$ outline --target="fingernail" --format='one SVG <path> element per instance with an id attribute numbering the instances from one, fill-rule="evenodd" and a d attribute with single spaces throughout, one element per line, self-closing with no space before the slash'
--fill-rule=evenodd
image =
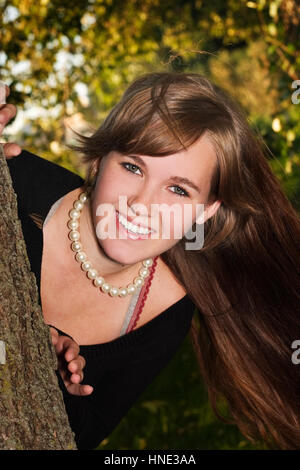
<path id="1" fill-rule="evenodd" d="M 6 84 L 0 80 L 0 105 L 2 104 L 6 104 Z"/>

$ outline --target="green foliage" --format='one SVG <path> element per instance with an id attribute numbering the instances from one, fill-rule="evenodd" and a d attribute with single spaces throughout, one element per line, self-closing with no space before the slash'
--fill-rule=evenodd
<path id="1" fill-rule="evenodd" d="M 87 1 L 31 0 L 0 0 L 0 6 L 4 13 L 0 21 L 0 50 L 1 78 L 11 85 L 12 92 L 10 100 L 27 111 L 38 105 L 45 111 L 45 117 L 27 118 L 28 123 L 15 137 L 22 146 L 38 149 L 40 153 L 81 174 L 84 170 L 78 158 L 66 147 L 68 116 L 80 117 L 93 125 L 83 133 L 88 133 L 97 128 L 109 109 L 117 102 L 127 85 L 141 73 L 158 70 L 198 71 L 207 75 L 234 95 L 243 105 L 253 123 L 262 134 L 267 145 L 278 162 L 271 163 L 293 203 L 298 207 L 299 183 L 299 147 L 300 105 L 291 104 L 292 83 L 299 78 L 299 7 L 295 0 L 252 1 L 218 0 L 212 3 L 198 0 L 165 0 L 91 0 Z M 76 87 L 79 81 L 88 87 L 89 103 L 83 101 Z M 61 62 L 56 62 L 62 51 L 65 55 Z M 279 124 L 280 130 L 274 130 L 274 122 Z"/>

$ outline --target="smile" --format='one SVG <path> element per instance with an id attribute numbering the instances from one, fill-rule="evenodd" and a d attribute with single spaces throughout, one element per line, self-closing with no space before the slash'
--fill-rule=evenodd
<path id="1" fill-rule="evenodd" d="M 140 227 L 128 221 L 127 219 L 117 212 L 117 217 L 121 225 L 130 233 L 143 235 L 147 235 L 153 232 L 153 230 L 148 229 L 144 227 Z"/>

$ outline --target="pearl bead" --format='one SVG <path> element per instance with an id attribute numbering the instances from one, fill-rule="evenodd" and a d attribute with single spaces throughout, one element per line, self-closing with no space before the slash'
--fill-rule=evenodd
<path id="1" fill-rule="evenodd" d="M 88 278 L 92 280 L 94 280 L 98 275 L 98 271 L 95 269 L 91 268 L 87 273 Z"/>
<path id="2" fill-rule="evenodd" d="M 70 230 L 68 237 L 69 235 L 69 237 L 72 241 L 76 241 L 80 239 L 80 233 L 78 231 L 74 230 L 72 230 L 71 232 Z"/>
<path id="3" fill-rule="evenodd" d="M 109 294 L 113 297 L 117 296 L 118 294 L 119 289 L 115 287 L 111 287 L 110 292 L 109 290 Z"/>
<path id="4" fill-rule="evenodd" d="M 80 212 L 75 209 L 71 209 L 73 210 L 70 210 L 69 214 L 72 219 L 78 219 L 80 216 Z"/>
<path id="5" fill-rule="evenodd" d="M 136 286 L 134 284 L 130 284 L 127 286 L 127 290 L 129 294 L 133 294 L 136 290 Z"/>
<path id="6" fill-rule="evenodd" d="M 79 223 L 78 220 L 72 219 L 70 221 L 69 219 L 68 225 L 67 223 L 69 229 L 73 230 L 77 229 L 79 227 Z"/>
<path id="7" fill-rule="evenodd" d="M 75 255 L 75 259 L 79 262 L 84 262 L 87 258 L 87 256 L 85 252 L 81 251 L 80 251 Z"/>
<path id="8" fill-rule="evenodd" d="M 141 268 L 139 271 L 140 278 L 141 277 L 146 278 L 148 276 L 149 272 L 150 271 L 146 268 Z"/>
<path id="9" fill-rule="evenodd" d="M 82 210 L 83 208 L 83 204 L 80 200 L 76 200 L 73 205 L 74 208 L 78 211 Z"/>
<path id="10" fill-rule="evenodd" d="M 81 193 L 79 197 L 79 200 L 84 203 L 86 202 L 87 198 L 86 194 L 85 193 Z"/>
<path id="11" fill-rule="evenodd" d="M 149 258 L 150 259 L 143 260 L 142 264 L 146 267 L 148 267 L 152 266 L 153 262 L 153 260 Z"/>
<path id="12" fill-rule="evenodd" d="M 103 292 L 108 294 L 113 297 L 119 296 L 120 297 L 124 297 L 135 292 L 137 288 L 143 286 L 145 279 L 149 274 L 149 267 L 153 265 L 153 260 L 150 258 L 142 261 L 142 266 L 139 271 L 139 275 L 135 278 L 133 282 L 126 287 L 117 288 L 106 282 L 104 278 L 98 275 L 98 271 L 92 267 L 91 261 L 87 260 L 87 255 L 83 250 L 82 244 L 79 241 L 80 237 L 79 226 L 79 220 L 84 204 L 87 200 L 87 196 L 85 193 L 81 193 L 78 199 L 73 204 L 73 208 L 69 213 L 70 219 L 67 223 L 68 228 L 71 230 L 68 235 L 68 236 L 72 241 L 71 247 L 72 251 L 76 252 L 75 259 L 81 263 L 81 267 L 86 273 L 88 278 L 93 281 L 94 287 L 100 287 Z"/>
<path id="13" fill-rule="evenodd" d="M 137 287 L 139 287 L 143 285 L 144 283 L 144 279 L 140 277 L 136 277 L 134 280 L 134 285 Z"/>
<path id="14" fill-rule="evenodd" d="M 91 262 L 89 261 L 84 261 L 81 265 L 81 266 L 84 271 L 88 271 L 92 266 L 91 267 Z"/>
<path id="15" fill-rule="evenodd" d="M 120 288 L 119 291 L 118 295 L 121 297 L 123 297 L 127 296 L 128 292 L 126 288 Z"/>
<path id="16" fill-rule="evenodd" d="M 72 243 L 71 248 L 74 251 L 80 251 L 82 248 L 82 244 L 80 242 L 76 241 Z"/>
<path id="17" fill-rule="evenodd" d="M 97 287 L 101 287 L 104 283 L 105 281 L 103 277 L 97 276 L 93 281 L 94 285 Z"/>
<path id="18" fill-rule="evenodd" d="M 107 283 L 103 283 L 101 287 L 101 290 L 105 293 L 109 292 L 109 291 L 111 288 L 111 286 Z"/>

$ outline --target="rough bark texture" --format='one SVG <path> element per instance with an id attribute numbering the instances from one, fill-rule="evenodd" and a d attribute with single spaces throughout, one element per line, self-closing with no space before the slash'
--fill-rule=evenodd
<path id="1" fill-rule="evenodd" d="M 0 359 L 0 449 L 76 449 L 73 433 L 70 428 L 64 405 L 62 394 L 59 388 L 56 375 L 57 361 L 48 326 L 44 323 L 41 309 L 38 300 L 38 292 L 35 275 L 31 271 L 22 230 L 17 211 L 17 200 L 12 185 L 10 174 L 0 144 L 0 339 L 2 346 L 2 362 Z M 6 358 L 3 358 L 3 346 L 5 346 Z"/>

